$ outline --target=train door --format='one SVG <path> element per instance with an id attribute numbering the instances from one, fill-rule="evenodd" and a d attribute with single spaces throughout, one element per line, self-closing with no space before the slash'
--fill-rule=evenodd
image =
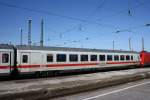
<path id="1" fill-rule="evenodd" d="M 6 73 L 7 74 L 8 73 L 9 74 L 11 70 L 11 52 L 9 51 L 1 51 L 0 54 L 0 73 Z"/>
<path id="2" fill-rule="evenodd" d="M 28 72 L 30 69 L 30 53 L 26 52 L 21 52 L 20 59 L 21 64 L 20 62 L 20 69 L 21 67 L 20 71 L 23 72 Z"/>

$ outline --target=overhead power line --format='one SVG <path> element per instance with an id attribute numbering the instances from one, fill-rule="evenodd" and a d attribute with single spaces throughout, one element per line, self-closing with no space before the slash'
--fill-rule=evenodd
<path id="1" fill-rule="evenodd" d="M 87 18 L 91 18 L 91 17 L 95 15 L 93 14 L 95 14 L 99 11 L 101 11 L 99 10 L 103 7 L 107 0 L 102 0 L 104 1 L 100 0 L 99 1 L 101 2 L 98 2 L 99 4 L 89 15 Z"/>
<path id="2" fill-rule="evenodd" d="M 49 15 L 54 16 L 65 18 L 73 20 L 82 21 L 86 21 L 86 20 L 73 17 L 62 15 L 54 13 L 41 10 L 38 10 L 24 7 L 10 4 L 6 3 L 0 2 L 0 5 L 9 7 L 14 8 L 21 9 L 33 12 L 45 14 Z"/>
<path id="3" fill-rule="evenodd" d="M 99 0 L 98 4 L 100 4 L 95 8 L 94 9 L 87 17 L 86 20 L 90 19 L 98 10 L 99 12 L 99 8 L 100 9 L 103 7 L 107 0 L 105 0 L 101 1 L 103 0 Z M 70 32 L 76 29 L 79 29 L 77 30 L 82 31 L 83 30 L 83 26 L 87 24 L 85 21 L 83 22 L 81 22 L 81 23 L 74 26 L 68 29 L 67 29 L 63 32 L 62 33 Z M 106 27 L 117 29 L 117 27 L 110 25 L 98 24 L 96 21 L 94 22 L 101 26 Z"/>
<path id="4" fill-rule="evenodd" d="M 6 3 L 0 2 L 0 5 L 9 7 L 14 8 L 21 9 L 29 11 L 38 13 L 45 14 L 53 16 L 55 16 L 68 19 L 72 20 L 81 21 L 79 22 L 84 22 L 92 24 L 96 24 L 104 27 L 113 28 L 117 28 L 111 25 L 107 25 L 95 22 L 96 21 L 85 20 L 87 19 L 82 19 L 74 17 L 63 15 L 58 14 L 56 13 L 48 12 L 46 11 L 33 9 L 19 6 Z"/>
<path id="5" fill-rule="evenodd" d="M 129 9 L 129 7 L 126 9 L 121 10 L 112 15 L 111 16 L 120 14 L 125 12 L 128 11 L 128 13 L 131 17 L 132 15 L 131 10 L 132 10 L 139 7 L 144 5 L 147 4 L 148 0 L 147 2 L 141 2 L 134 6 L 135 7 L 130 7 Z M 96 24 L 104 27 L 108 27 L 106 28 L 110 27 L 109 28 L 117 29 L 118 30 L 114 33 L 127 32 L 127 31 L 130 32 L 130 29 L 124 29 L 114 26 L 111 25 L 99 24 L 96 20 L 95 23 L 98 23 Z M 88 16 L 88 20 L 91 16 L 92 15 L 95 13 L 96 13 L 97 10 L 103 7 L 103 6 L 107 0 L 103 0 L 100 4 L 100 5 L 97 6 L 99 7 L 95 7 L 97 8 L 92 11 L 94 12 L 90 12 L 92 13 Z M 79 30 L 81 27 L 81 23 L 71 28 L 66 30 L 67 31 L 61 32 L 64 33 L 69 32 L 75 30 L 73 29 L 77 29 L 79 26 Z M 110 18 L 110 15 L 106 16 L 103 17 L 105 18 Z M 81 22 L 85 24 L 82 24 L 82 26 L 85 25 L 86 22 Z M 101 20 L 103 19 L 102 17 Z"/>
<path id="6" fill-rule="evenodd" d="M 112 16 L 118 15 L 128 11 L 128 14 L 132 14 L 131 11 L 132 10 L 147 4 L 150 4 L 148 2 L 150 1 L 145 1 L 147 2 L 141 2 L 136 5 L 132 7 L 131 6 L 129 10 L 129 8 L 124 9 L 114 13 L 115 14 L 107 15 L 102 18 L 97 19 L 97 20 L 101 20 L 105 19 L 112 18 Z M 111 17 L 110 18 L 110 16 L 111 16 Z"/>
<path id="7" fill-rule="evenodd" d="M 141 28 L 146 27 L 150 27 L 150 24 L 148 23 L 146 24 L 140 25 L 132 27 L 129 28 L 131 29 L 128 28 L 120 30 L 118 30 L 112 33 L 116 33 L 129 32 L 133 32 L 130 30 Z"/>

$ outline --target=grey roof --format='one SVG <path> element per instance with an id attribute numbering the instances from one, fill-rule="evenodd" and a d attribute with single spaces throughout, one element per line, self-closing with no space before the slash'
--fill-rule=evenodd
<path id="1" fill-rule="evenodd" d="M 22 45 L 24 46 L 18 45 L 15 47 L 20 50 L 42 50 L 57 51 L 68 51 L 83 52 L 105 52 L 109 53 L 107 52 L 116 53 L 139 53 L 135 51 L 129 51 L 115 50 L 100 49 L 95 49 L 81 48 L 77 48 L 63 47 L 53 47 L 43 46 L 45 47 L 37 46 L 30 46 Z"/>
<path id="2" fill-rule="evenodd" d="M 13 45 L 5 44 L 0 44 L 0 49 L 13 49 L 15 47 Z"/>

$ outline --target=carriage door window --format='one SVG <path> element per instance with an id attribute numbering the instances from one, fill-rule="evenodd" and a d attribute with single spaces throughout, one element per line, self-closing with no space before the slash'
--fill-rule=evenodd
<path id="1" fill-rule="evenodd" d="M 22 55 L 22 63 L 28 63 L 28 55 Z"/>
<path id="2" fill-rule="evenodd" d="M 7 53 L 3 53 L 2 56 L 2 63 L 8 63 L 9 61 L 9 54 Z"/>

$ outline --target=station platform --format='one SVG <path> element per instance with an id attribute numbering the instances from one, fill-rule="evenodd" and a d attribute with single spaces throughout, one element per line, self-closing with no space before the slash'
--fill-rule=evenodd
<path id="1" fill-rule="evenodd" d="M 11 81 L 1 81 L 0 84 L 0 100 L 11 100 L 15 99 L 20 100 L 34 100 L 50 98 L 64 95 L 74 93 L 85 91 L 92 90 L 100 88 L 104 88 L 110 86 L 126 83 L 132 81 L 138 80 L 150 77 L 150 68 L 140 68 L 136 69 L 133 69 L 117 71 L 102 72 L 96 73 L 86 74 L 69 76 L 57 77 L 42 78 L 34 79 L 15 80 Z"/>

